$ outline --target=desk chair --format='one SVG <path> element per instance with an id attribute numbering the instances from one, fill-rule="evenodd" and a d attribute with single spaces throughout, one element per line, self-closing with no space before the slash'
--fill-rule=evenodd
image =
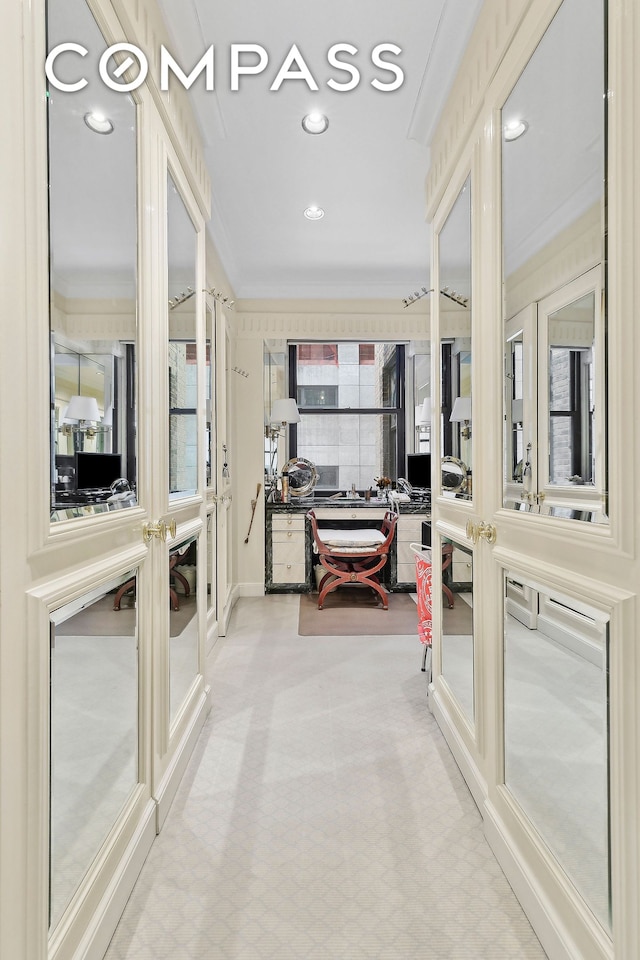
<path id="1" fill-rule="evenodd" d="M 325 597 L 343 584 L 352 585 L 358 583 L 371 587 L 381 598 L 383 609 L 388 610 L 388 594 L 379 581 L 378 574 L 387 563 L 397 523 L 397 514 L 390 511 L 386 512 L 380 529 L 346 529 L 335 528 L 318 530 L 315 512 L 311 510 L 307 515 L 312 531 L 315 546 L 321 565 L 326 571 L 318 585 L 318 609 L 322 610 Z"/>
<path id="2" fill-rule="evenodd" d="M 424 648 L 421 670 L 426 673 L 428 655 L 431 651 L 432 643 L 432 599 L 431 595 L 432 581 L 431 552 L 425 552 L 421 544 L 411 543 L 411 548 L 416 556 L 416 582 L 418 625 L 418 636 Z M 453 544 L 446 543 L 442 545 L 442 568 L 443 572 L 451 566 L 453 553 Z M 443 581 L 442 590 L 448 602 L 449 609 L 454 608 L 454 596 L 449 587 Z"/>

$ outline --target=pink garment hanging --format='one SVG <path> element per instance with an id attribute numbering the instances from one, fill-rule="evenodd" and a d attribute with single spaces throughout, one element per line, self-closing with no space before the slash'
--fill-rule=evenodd
<path id="1" fill-rule="evenodd" d="M 417 596 L 418 628 L 418 636 L 421 643 L 431 646 L 432 642 L 432 566 L 430 560 L 430 554 L 421 555 L 416 552 L 416 574 Z"/>

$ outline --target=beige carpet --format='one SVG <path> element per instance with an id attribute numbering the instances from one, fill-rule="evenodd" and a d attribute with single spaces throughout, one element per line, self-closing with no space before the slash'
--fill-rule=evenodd
<path id="1" fill-rule="evenodd" d="M 298 636 L 366 636 L 417 635 L 417 607 L 410 595 L 402 593 L 389 593 L 389 611 L 378 605 L 371 589 L 343 586 L 326 597 L 323 610 L 317 609 L 318 593 L 303 594 L 300 598 L 298 630 Z"/>

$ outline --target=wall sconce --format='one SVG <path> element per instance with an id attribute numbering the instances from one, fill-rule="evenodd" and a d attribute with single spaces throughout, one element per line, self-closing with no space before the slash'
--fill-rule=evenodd
<path id="1" fill-rule="evenodd" d="M 462 427 L 460 432 L 461 438 L 467 440 L 471 438 L 471 430 L 470 426 L 471 418 L 471 397 L 456 397 L 450 417 L 450 422 L 456 422 L 460 423 L 464 422 L 464 427 Z"/>
<path id="2" fill-rule="evenodd" d="M 294 423 L 299 423 L 301 419 L 295 399 L 291 398 L 284 398 L 275 400 L 272 407 L 270 419 L 270 423 L 266 426 L 266 434 L 272 441 L 276 440 L 278 436 L 284 436 L 287 424 Z"/>
<path id="3" fill-rule="evenodd" d="M 77 395 L 73 395 L 67 408 L 63 413 L 61 430 L 66 436 L 77 432 L 82 433 L 88 437 L 93 437 L 99 432 L 109 429 L 109 424 L 100 429 L 96 426 L 100 418 L 100 414 L 96 398 Z"/>

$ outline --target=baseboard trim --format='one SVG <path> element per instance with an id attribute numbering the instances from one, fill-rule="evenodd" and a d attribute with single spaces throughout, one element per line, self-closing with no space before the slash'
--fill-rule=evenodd
<path id="1" fill-rule="evenodd" d="M 429 689 L 429 705 L 451 751 L 459 767 L 476 804 L 481 812 L 485 803 L 488 792 L 487 784 L 477 767 L 469 750 L 450 717 L 437 688 L 432 684 Z"/>
<path id="2" fill-rule="evenodd" d="M 149 799 L 142 817 L 106 890 L 91 918 L 90 922 L 73 956 L 73 960 L 102 960 L 112 938 L 145 861 L 156 837 L 156 805 L 153 799 Z"/>
<path id="3" fill-rule="evenodd" d="M 157 833 L 161 830 L 187 766 L 189 760 L 210 709 L 210 687 L 206 686 L 201 694 L 190 721 L 184 732 L 157 790 L 154 798 L 157 805 L 157 821 L 156 825 Z"/>
<path id="4" fill-rule="evenodd" d="M 240 597 L 260 597 L 265 595 L 265 589 L 264 582 L 249 582 L 247 583 L 241 583 L 237 585 L 237 595 Z"/>

